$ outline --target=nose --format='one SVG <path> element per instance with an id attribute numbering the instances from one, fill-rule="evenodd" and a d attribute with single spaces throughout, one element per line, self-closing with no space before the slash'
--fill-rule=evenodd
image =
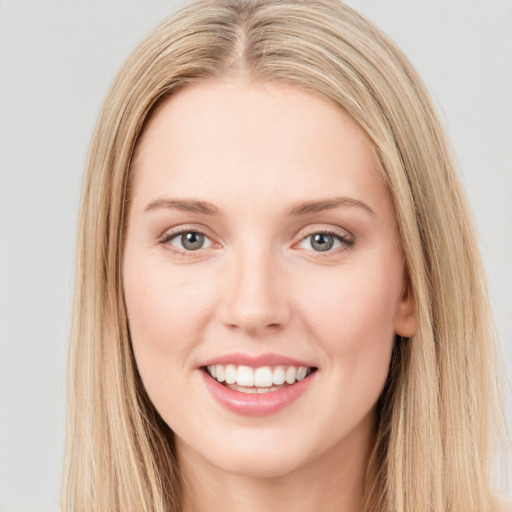
<path id="1" fill-rule="evenodd" d="M 254 254 L 239 255 L 234 257 L 230 262 L 226 262 L 228 275 L 223 287 L 225 293 L 218 310 L 223 324 L 233 330 L 237 329 L 253 336 L 260 336 L 281 330 L 288 323 L 290 316 L 290 306 L 287 296 L 286 286 L 284 285 L 283 274 L 269 252 L 265 252 L 258 255 Z"/>

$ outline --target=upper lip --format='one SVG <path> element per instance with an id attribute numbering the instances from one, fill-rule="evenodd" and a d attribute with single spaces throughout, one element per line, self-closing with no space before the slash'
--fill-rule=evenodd
<path id="1" fill-rule="evenodd" d="M 304 361 L 282 355 L 272 353 L 268 353 L 257 355 L 252 355 L 241 353 L 230 353 L 232 354 L 227 354 L 207 360 L 199 365 L 201 367 L 220 364 L 221 365 L 233 364 L 238 366 L 242 365 L 256 368 L 266 366 L 276 366 L 280 365 L 284 366 L 309 367 L 313 367 L 312 365 Z"/>

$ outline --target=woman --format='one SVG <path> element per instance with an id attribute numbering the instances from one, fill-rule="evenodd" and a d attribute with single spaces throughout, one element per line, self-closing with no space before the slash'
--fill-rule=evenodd
<path id="1" fill-rule="evenodd" d="M 496 511 L 491 484 L 493 441 L 500 415 L 494 334 L 478 252 L 463 193 L 455 175 L 445 137 L 424 87 L 406 59 L 387 37 L 351 9 L 333 1 L 222 1 L 194 3 L 162 24 L 139 46 L 120 72 L 104 104 L 90 150 L 82 200 L 73 337 L 70 356 L 70 388 L 67 460 L 63 510 L 183 511 L 273 509 L 367 511 Z"/>

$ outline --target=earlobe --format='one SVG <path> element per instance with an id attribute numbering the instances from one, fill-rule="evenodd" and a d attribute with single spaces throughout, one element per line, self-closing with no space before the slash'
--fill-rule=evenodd
<path id="1" fill-rule="evenodd" d="M 409 338 L 415 334 L 417 330 L 417 323 L 415 303 L 412 291 L 408 279 L 407 279 L 404 284 L 399 302 L 396 309 L 394 327 L 395 334 L 407 338 Z"/>

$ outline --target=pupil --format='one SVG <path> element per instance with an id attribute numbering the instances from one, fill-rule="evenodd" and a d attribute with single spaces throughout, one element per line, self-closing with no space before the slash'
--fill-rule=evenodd
<path id="1" fill-rule="evenodd" d="M 315 234 L 312 241 L 312 246 L 315 250 L 322 251 L 326 251 L 332 248 L 334 241 L 333 237 L 331 235 L 323 234 Z"/>
<path id="2" fill-rule="evenodd" d="M 181 242 L 184 248 L 190 250 L 196 250 L 201 248 L 204 242 L 204 235 L 198 233 L 191 232 L 184 234 L 181 238 Z"/>

